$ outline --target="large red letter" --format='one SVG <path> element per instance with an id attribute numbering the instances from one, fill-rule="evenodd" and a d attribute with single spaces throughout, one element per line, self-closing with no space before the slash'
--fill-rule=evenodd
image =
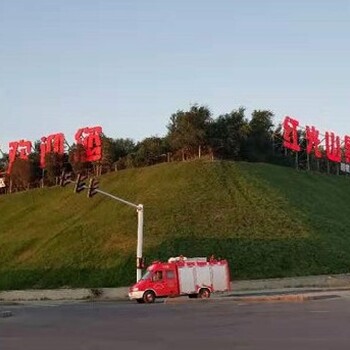
<path id="1" fill-rule="evenodd" d="M 86 153 L 86 160 L 92 162 L 101 160 L 102 156 L 102 144 L 101 140 L 102 128 L 98 126 L 90 128 L 86 127 L 78 130 L 75 136 L 76 142 L 84 146 Z"/>
<path id="2" fill-rule="evenodd" d="M 330 132 L 326 132 L 326 137 L 325 135 L 326 141 L 326 151 L 327 157 L 330 161 L 337 162 L 341 162 L 341 152 L 340 137 L 335 135 L 333 132 L 329 133 Z"/>
<path id="3" fill-rule="evenodd" d="M 21 140 L 19 141 L 10 142 L 9 145 L 9 164 L 7 172 L 9 175 L 12 171 L 13 164 L 17 157 L 18 156 L 19 158 L 24 160 L 28 160 L 28 157 L 31 152 L 32 144 L 30 141 Z"/>
<path id="4" fill-rule="evenodd" d="M 15 161 L 17 154 L 18 146 L 18 142 L 16 141 L 9 143 L 9 163 L 7 171 L 8 174 L 11 174 L 14 161 Z"/>
<path id="5" fill-rule="evenodd" d="M 47 137 L 42 137 L 41 139 L 40 152 L 40 164 L 41 168 L 45 168 L 46 164 L 45 160 L 45 156 L 51 152 L 59 154 L 63 154 L 64 152 L 64 136 L 61 132 L 56 134 L 52 134 Z"/>
<path id="6" fill-rule="evenodd" d="M 283 143 L 284 147 L 285 147 L 294 151 L 299 152 L 300 150 L 300 145 L 298 144 L 298 140 L 297 127 L 299 126 L 299 122 L 298 121 L 287 116 L 284 121 L 284 132 L 283 137 L 284 141 Z"/>
<path id="7" fill-rule="evenodd" d="M 30 141 L 20 140 L 18 146 L 19 158 L 24 160 L 28 160 L 29 155 L 31 152 L 32 144 Z"/>
<path id="8" fill-rule="evenodd" d="M 321 152 L 319 148 L 320 143 L 319 136 L 319 131 L 313 126 L 310 128 L 308 125 L 306 128 L 307 153 L 310 154 L 311 154 L 313 149 L 316 158 L 321 158 L 322 156 Z"/>
<path id="9" fill-rule="evenodd" d="M 350 136 L 345 136 L 344 143 L 345 155 L 345 159 L 346 163 L 350 163 Z"/>

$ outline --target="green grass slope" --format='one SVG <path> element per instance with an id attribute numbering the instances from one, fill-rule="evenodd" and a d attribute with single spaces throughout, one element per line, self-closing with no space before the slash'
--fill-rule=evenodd
<path id="1" fill-rule="evenodd" d="M 350 266 L 350 211 L 348 201 L 350 194 L 350 180 L 346 178 L 299 172 L 292 169 L 265 164 L 196 161 L 190 162 L 165 164 L 139 169 L 132 169 L 106 175 L 101 178 L 100 188 L 136 203 L 143 203 L 145 208 L 144 252 L 148 262 L 182 254 L 186 256 L 207 256 L 212 254 L 230 259 L 232 279 L 277 277 L 299 275 L 349 272 Z M 135 280 L 135 260 L 137 221 L 136 210 L 100 195 L 88 200 L 85 194 L 74 194 L 72 187 L 37 190 L 0 197 L 0 289 L 71 287 L 103 287 L 127 285 Z"/>

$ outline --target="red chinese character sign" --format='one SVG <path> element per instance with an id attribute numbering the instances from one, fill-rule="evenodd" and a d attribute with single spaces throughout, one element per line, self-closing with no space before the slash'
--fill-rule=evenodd
<path id="1" fill-rule="evenodd" d="M 299 152 L 301 149 L 299 144 L 298 143 L 298 130 L 299 122 L 296 120 L 289 117 L 286 117 L 283 124 L 284 128 L 283 139 L 283 143 L 284 147 L 294 151 Z"/>
<path id="2" fill-rule="evenodd" d="M 304 135 L 305 147 L 304 151 L 309 155 L 313 153 L 316 159 L 322 158 L 322 150 L 324 150 L 327 160 L 336 163 L 341 163 L 343 162 L 350 163 L 350 136 L 345 136 L 343 140 L 333 132 L 326 132 L 322 138 L 320 132 L 313 126 L 306 126 Z M 287 116 L 283 123 L 283 146 L 298 153 L 302 150 L 300 146 L 304 143 L 298 139 L 298 133 L 299 121 Z M 308 166 L 309 169 L 309 158 L 307 158 Z"/>
<path id="3" fill-rule="evenodd" d="M 320 149 L 320 146 L 321 142 L 319 138 L 319 131 L 313 126 L 310 128 L 308 125 L 306 128 L 306 134 L 307 150 L 307 154 L 311 154 L 313 150 L 316 158 L 321 158 L 322 156 Z"/>
<path id="4" fill-rule="evenodd" d="M 339 163 L 341 162 L 341 148 L 340 137 L 335 135 L 333 132 L 329 133 L 330 132 L 326 132 L 325 141 L 326 139 L 326 152 L 327 158 L 331 161 Z"/>
<path id="5" fill-rule="evenodd" d="M 102 133 L 102 127 L 97 126 L 95 127 L 88 127 L 79 129 L 76 134 L 75 139 L 78 145 L 83 145 L 86 153 L 86 161 L 93 162 L 102 160 L 102 143 L 101 139 Z"/>
<path id="6" fill-rule="evenodd" d="M 29 141 L 21 140 L 19 141 L 14 141 L 9 143 L 9 160 L 8 171 L 7 169 L 8 174 L 11 174 L 13 166 L 14 163 L 17 158 L 25 160 L 28 160 L 29 154 L 31 153 L 32 143 Z"/>
<path id="7" fill-rule="evenodd" d="M 344 147 L 345 159 L 346 163 L 350 163 L 350 136 L 345 136 L 344 143 Z"/>
<path id="8" fill-rule="evenodd" d="M 41 138 L 40 151 L 40 164 L 41 168 L 45 168 L 46 164 L 45 159 L 46 155 L 52 153 L 60 154 L 60 155 L 64 154 L 64 143 L 65 139 L 63 134 L 61 133 L 56 133 L 58 134 L 54 134 L 47 136 L 49 137 L 43 137 Z"/>

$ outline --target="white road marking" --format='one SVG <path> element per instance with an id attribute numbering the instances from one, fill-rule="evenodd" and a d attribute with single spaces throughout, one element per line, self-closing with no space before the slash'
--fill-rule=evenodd
<path id="1" fill-rule="evenodd" d="M 331 311 L 325 310 L 313 310 L 309 312 L 313 313 L 328 313 Z"/>

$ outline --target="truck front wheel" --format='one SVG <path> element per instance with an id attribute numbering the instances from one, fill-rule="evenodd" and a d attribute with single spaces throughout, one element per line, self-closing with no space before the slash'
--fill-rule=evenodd
<path id="1" fill-rule="evenodd" d="M 153 291 L 146 291 L 143 296 L 143 301 L 146 303 L 154 303 L 155 299 L 155 295 Z"/>
<path id="2" fill-rule="evenodd" d="M 210 290 L 205 288 L 204 288 L 200 290 L 198 296 L 198 297 L 202 299 L 206 299 L 210 298 Z"/>

